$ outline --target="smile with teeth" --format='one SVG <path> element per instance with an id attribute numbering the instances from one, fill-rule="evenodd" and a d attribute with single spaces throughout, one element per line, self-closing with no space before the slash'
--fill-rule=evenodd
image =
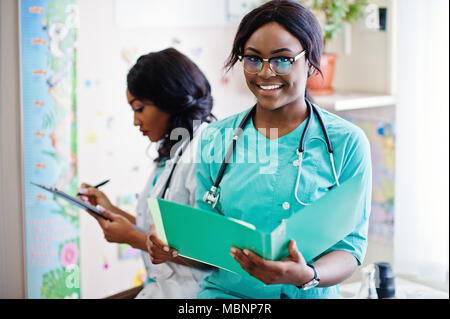
<path id="1" fill-rule="evenodd" d="M 282 86 L 281 84 L 273 85 L 262 85 L 256 84 L 258 87 L 264 90 L 272 90 L 281 88 Z"/>

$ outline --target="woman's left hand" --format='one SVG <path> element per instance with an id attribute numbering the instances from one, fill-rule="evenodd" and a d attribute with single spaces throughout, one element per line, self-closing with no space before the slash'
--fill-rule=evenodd
<path id="1" fill-rule="evenodd" d="M 154 224 L 152 224 L 148 233 L 146 234 L 147 240 L 146 239 L 147 250 L 150 256 L 151 262 L 154 264 L 158 264 L 173 260 L 174 258 L 178 256 L 178 251 L 171 248 L 166 244 L 158 237 L 156 228 Z"/>
<path id="2" fill-rule="evenodd" d="M 314 277 L 314 272 L 306 263 L 304 258 L 297 248 L 295 241 L 291 240 L 289 243 L 289 256 L 281 261 L 272 261 L 263 259 L 248 249 L 242 250 L 232 246 L 230 254 L 241 266 L 241 267 L 251 275 L 266 284 L 290 284 L 299 286 L 313 279 Z"/>

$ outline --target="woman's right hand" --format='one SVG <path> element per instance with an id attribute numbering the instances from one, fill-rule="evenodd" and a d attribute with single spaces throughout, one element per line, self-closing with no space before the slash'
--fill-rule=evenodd
<path id="1" fill-rule="evenodd" d="M 82 182 L 81 187 L 78 191 L 78 192 L 83 195 L 77 197 L 85 201 L 87 200 L 91 205 L 95 206 L 99 205 L 108 210 L 113 210 L 114 207 L 108 198 L 103 192 L 96 188 L 95 188 L 88 184 Z"/>

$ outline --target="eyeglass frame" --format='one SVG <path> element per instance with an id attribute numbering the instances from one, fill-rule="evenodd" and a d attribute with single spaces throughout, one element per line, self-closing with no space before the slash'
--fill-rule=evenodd
<path id="1" fill-rule="evenodd" d="M 282 74 L 277 72 L 272 69 L 272 65 L 270 63 L 271 60 L 278 58 L 288 58 L 289 61 L 291 65 L 295 62 L 301 57 L 306 54 L 306 49 L 304 49 L 304 50 L 294 57 L 286 57 L 280 56 L 268 58 L 264 58 L 258 57 L 254 55 L 238 55 L 238 59 L 241 63 L 245 57 L 256 57 L 260 60 L 262 61 L 261 65 L 261 69 L 257 72 L 251 72 L 247 71 L 243 66 L 244 71 L 250 74 L 257 74 L 261 72 L 263 68 L 263 62 L 267 62 L 268 62 L 270 70 L 275 74 L 278 75 L 288 75 L 291 71 L 291 66 L 288 73 L 284 73 Z"/>

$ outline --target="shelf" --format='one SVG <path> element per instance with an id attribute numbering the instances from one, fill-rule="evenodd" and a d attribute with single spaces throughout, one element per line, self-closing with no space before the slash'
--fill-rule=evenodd
<path id="1" fill-rule="evenodd" d="M 427 286 L 396 276 L 395 281 L 396 299 L 448 299 L 449 295 L 447 291 L 443 291 Z M 340 285 L 341 298 L 346 299 L 357 299 L 358 297 L 359 290 L 361 286 L 361 282 L 353 282 L 346 284 Z"/>
<path id="2" fill-rule="evenodd" d="M 337 92 L 332 95 L 324 96 L 313 96 L 314 101 L 318 106 L 331 111 L 339 111 L 356 110 L 376 107 L 391 106 L 395 105 L 396 101 L 394 95 L 376 94 L 369 93 L 347 92 Z"/>

